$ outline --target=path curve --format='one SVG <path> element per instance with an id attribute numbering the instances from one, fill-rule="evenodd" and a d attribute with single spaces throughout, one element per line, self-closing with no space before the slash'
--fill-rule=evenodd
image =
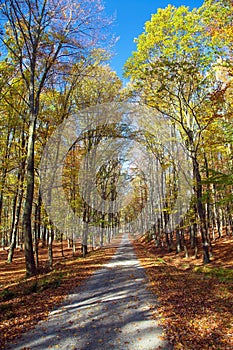
<path id="1" fill-rule="evenodd" d="M 153 350 L 160 349 L 167 350 L 172 348 L 161 339 L 162 330 L 152 316 L 153 309 L 156 305 L 156 299 L 146 287 L 147 283 L 145 272 L 139 263 L 126 233 L 113 257 L 103 268 L 98 270 L 70 295 L 66 299 L 64 303 L 49 314 L 48 320 L 39 322 L 35 328 L 27 333 L 9 348 L 13 350 L 33 349 L 92 350 Z"/>

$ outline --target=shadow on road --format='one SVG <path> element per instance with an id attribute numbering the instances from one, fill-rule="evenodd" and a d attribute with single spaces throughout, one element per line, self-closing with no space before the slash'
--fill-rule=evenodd
<path id="1" fill-rule="evenodd" d="M 22 339 L 16 344 L 12 345 L 11 349 L 17 350 L 22 349 L 65 349 L 92 350 L 103 349 L 132 350 L 143 349 L 147 350 L 164 349 L 171 349 L 162 339 L 162 329 L 158 326 L 157 321 L 151 317 L 157 302 L 146 287 L 146 278 L 144 270 L 139 264 L 132 246 L 129 241 L 127 235 L 124 235 L 121 243 L 116 253 L 110 262 L 103 268 L 92 275 L 86 282 L 67 298 L 63 305 L 51 312 L 47 321 L 39 323 L 34 330 L 24 335 Z"/>

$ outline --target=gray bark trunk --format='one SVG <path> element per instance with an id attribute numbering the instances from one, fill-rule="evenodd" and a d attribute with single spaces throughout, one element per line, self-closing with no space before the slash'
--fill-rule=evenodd
<path id="1" fill-rule="evenodd" d="M 33 250 L 32 230 L 31 223 L 31 218 L 33 201 L 34 191 L 34 145 L 36 122 L 36 117 L 32 116 L 30 123 L 29 129 L 28 146 L 27 156 L 26 179 L 26 196 L 24 208 L 23 219 L 24 244 L 24 249 L 26 268 L 26 277 L 32 276 L 36 274 L 36 268 Z"/>

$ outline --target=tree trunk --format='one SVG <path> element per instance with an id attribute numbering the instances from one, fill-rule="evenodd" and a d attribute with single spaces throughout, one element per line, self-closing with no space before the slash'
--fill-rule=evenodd
<path id="1" fill-rule="evenodd" d="M 181 252 L 182 248 L 181 243 L 180 230 L 178 227 L 176 230 L 176 252 L 179 253 Z"/>
<path id="2" fill-rule="evenodd" d="M 45 248 L 46 246 L 46 237 L 47 229 L 46 225 L 44 225 L 42 233 L 42 248 Z"/>
<path id="3" fill-rule="evenodd" d="M 8 256 L 8 263 L 11 263 L 13 259 L 14 252 L 15 246 L 16 248 L 17 235 L 20 217 L 22 205 L 24 190 L 25 167 L 25 160 L 24 153 L 23 153 L 19 155 L 21 156 L 21 162 L 20 167 L 18 172 L 17 183 L 18 184 L 14 202 L 13 215 L 12 221 L 11 242 L 9 251 Z M 21 150 L 25 150 L 25 137 L 24 124 L 23 127 L 21 135 Z"/>
<path id="4" fill-rule="evenodd" d="M 36 268 L 33 251 L 32 229 L 31 224 L 31 218 L 33 201 L 34 189 L 34 145 L 36 122 L 36 118 L 34 115 L 31 119 L 29 128 L 28 147 L 26 163 L 27 163 L 26 172 L 26 196 L 24 208 L 23 219 L 24 243 L 24 248 L 26 268 L 26 277 L 32 276 L 36 274 Z"/>
<path id="5" fill-rule="evenodd" d="M 195 185 L 195 189 L 197 202 L 197 210 L 200 221 L 200 227 L 202 240 L 203 252 L 203 260 L 204 264 L 206 264 L 210 262 L 209 248 L 209 244 L 207 227 L 205 217 L 205 212 L 204 207 L 202 201 L 202 189 L 201 176 L 199 166 L 196 155 L 192 157 L 193 163 L 194 178 L 196 183 Z"/>
<path id="6" fill-rule="evenodd" d="M 197 238 L 197 224 L 195 221 L 190 227 L 190 234 L 191 244 L 191 248 L 194 249 L 194 257 L 196 258 L 198 257 L 198 253 Z M 196 211 L 196 205 L 195 207 L 195 213 Z"/>
<path id="7" fill-rule="evenodd" d="M 17 231 L 16 220 L 16 211 L 18 194 L 19 190 L 18 186 L 17 185 L 17 190 L 13 200 L 12 217 L 12 222 L 10 234 L 10 246 L 8 254 L 7 262 L 10 263 L 12 262 L 13 258 L 14 251 L 16 244 Z M 19 174 L 18 176 L 18 185 L 19 183 Z"/>
<path id="8" fill-rule="evenodd" d="M 83 224 L 82 241 L 81 249 L 82 251 L 82 256 L 85 257 L 87 255 L 88 251 L 87 245 L 88 233 L 89 223 L 86 221 L 84 221 Z"/>
<path id="9" fill-rule="evenodd" d="M 48 255 L 49 267 L 51 271 L 53 267 L 53 248 L 52 248 L 54 236 L 54 232 L 53 228 L 51 228 L 49 236 L 48 249 Z"/>
<path id="10" fill-rule="evenodd" d="M 42 200 L 41 195 L 39 190 L 38 197 L 38 201 L 36 205 L 35 206 L 34 230 L 34 235 L 35 253 L 35 257 L 36 269 L 40 268 L 39 267 L 39 249 L 40 233 L 41 211 Z"/>
<path id="11" fill-rule="evenodd" d="M 16 210 L 15 219 L 14 217 L 14 222 L 13 226 L 11 243 L 8 255 L 8 263 L 11 263 L 13 259 L 14 250 L 16 245 L 17 232 L 18 230 L 20 215 L 21 209 L 23 197 L 23 184 L 22 182 L 22 187 L 19 194 L 18 199 L 18 204 Z"/>

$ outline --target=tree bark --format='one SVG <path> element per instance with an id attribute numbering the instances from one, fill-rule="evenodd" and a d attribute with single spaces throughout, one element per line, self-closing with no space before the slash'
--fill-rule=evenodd
<path id="1" fill-rule="evenodd" d="M 19 223 L 21 210 L 23 197 L 23 180 L 22 182 L 22 186 L 20 192 L 18 196 L 18 203 L 14 220 L 12 234 L 11 243 L 8 255 L 8 263 L 11 263 L 13 259 L 14 251 L 16 244 L 17 234 Z"/>
<path id="2" fill-rule="evenodd" d="M 210 263 L 209 246 L 208 234 L 205 216 L 205 212 L 204 207 L 202 201 L 202 189 L 201 176 L 199 166 L 196 155 L 194 155 L 192 159 L 193 161 L 193 167 L 195 183 L 195 187 L 197 203 L 197 210 L 200 221 L 200 227 L 202 240 L 203 254 L 203 260 L 204 264 Z"/>
<path id="3" fill-rule="evenodd" d="M 31 223 L 31 218 L 33 201 L 34 191 L 34 145 L 36 122 L 36 116 L 32 116 L 30 123 L 29 130 L 28 144 L 26 174 L 26 196 L 24 208 L 23 219 L 24 243 L 24 249 L 26 269 L 26 277 L 32 276 L 36 274 L 36 268 L 33 250 L 32 230 Z"/>
<path id="4" fill-rule="evenodd" d="M 52 245 L 53 245 L 54 234 L 54 230 L 55 229 L 51 228 L 49 236 L 48 249 L 48 255 L 49 267 L 51 271 L 53 267 L 53 249 Z"/>

